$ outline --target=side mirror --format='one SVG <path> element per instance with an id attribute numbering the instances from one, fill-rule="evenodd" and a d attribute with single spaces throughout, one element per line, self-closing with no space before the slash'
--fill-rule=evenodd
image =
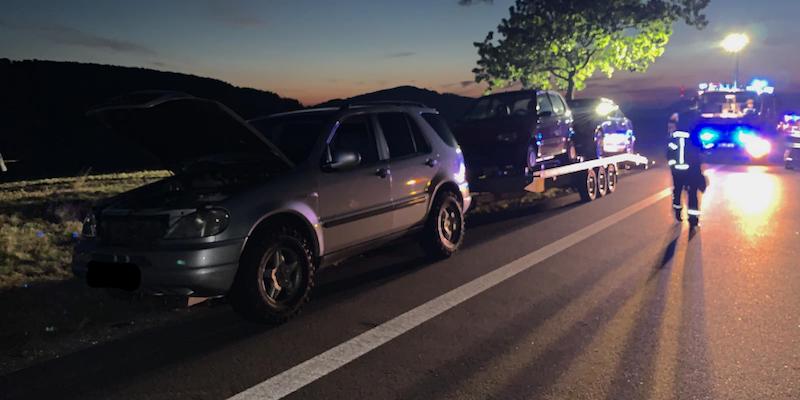
<path id="1" fill-rule="evenodd" d="M 356 167 L 361 164 L 361 157 L 358 152 L 345 150 L 346 151 L 339 151 L 332 154 L 332 161 L 324 165 L 324 169 L 332 171 L 337 170 L 343 170 Z"/>
<path id="2" fill-rule="evenodd" d="M 554 115 L 552 111 L 543 111 L 538 113 L 538 118 L 548 118 L 553 116 Z"/>

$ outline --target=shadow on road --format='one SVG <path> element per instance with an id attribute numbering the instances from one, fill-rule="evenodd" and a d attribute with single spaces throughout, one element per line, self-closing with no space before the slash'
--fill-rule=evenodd
<path id="1" fill-rule="evenodd" d="M 499 393 L 492 392 L 491 397 L 501 399 L 520 398 L 519 393 L 525 393 L 529 399 L 547 392 L 548 387 L 554 383 L 570 362 L 582 354 L 592 339 L 606 323 L 612 320 L 615 313 L 640 287 L 643 273 L 647 281 L 657 274 L 658 270 L 633 274 L 617 284 L 611 293 L 595 302 L 596 306 L 584 313 L 588 318 L 573 321 L 556 340 L 541 353 L 523 362 L 524 368 L 505 371 L 488 371 L 484 369 L 499 357 L 525 357 L 517 349 L 529 347 L 529 336 L 550 319 L 562 311 L 579 296 L 588 291 L 601 280 L 619 271 L 625 266 L 621 263 L 615 263 L 607 268 L 587 268 L 575 280 L 556 288 L 542 299 L 528 306 L 527 310 L 505 323 L 498 321 L 496 327 L 482 340 L 460 351 L 461 355 L 435 367 L 436 374 L 431 374 L 406 391 L 399 394 L 397 398 L 445 398 L 464 388 L 466 382 L 483 374 L 507 373 L 510 377 L 508 383 L 501 388 Z M 620 247 L 620 253 L 632 254 L 642 249 L 634 247 L 628 248 Z"/>

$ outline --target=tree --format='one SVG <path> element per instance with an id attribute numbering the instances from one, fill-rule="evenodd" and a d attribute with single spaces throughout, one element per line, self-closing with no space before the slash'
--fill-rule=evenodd
<path id="1" fill-rule="evenodd" d="M 495 31 L 490 31 L 484 41 L 475 43 L 480 58 L 474 71 L 476 83 L 487 82 L 490 90 L 519 83 L 525 88 L 536 87 L 565 90 L 568 99 L 572 99 L 575 91 L 584 89 L 586 80 L 599 70 L 609 78 L 618 70 L 643 72 L 663 53 L 672 33 L 672 25 L 681 19 L 688 25 L 701 29 L 708 24 L 703 11 L 711 0 L 609 0 L 600 2 L 595 0 L 517 0 L 509 10 L 510 16 L 502 20 L 497 29 L 500 39 L 495 41 Z"/>

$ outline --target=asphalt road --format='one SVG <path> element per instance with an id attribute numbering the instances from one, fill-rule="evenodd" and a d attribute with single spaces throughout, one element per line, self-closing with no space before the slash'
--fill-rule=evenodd
<path id="1" fill-rule="evenodd" d="M 360 258 L 327 273 L 304 314 L 284 325 L 270 328 L 241 321 L 226 307 L 213 308 L 193 319 L 155 329 L 0 377 L 0 398 L 226 399 L 235 395 L 244 400 L 275 393 L 275 384 L 288 388 L 288 399 L 800 399 L 800 175 L 774 167 L 712 166 L 711 185 L 704 197 L 702 228 L 690 238 L 688 225 L 674 223 L 665 189 L 671 184 L 667 170 L 656 169 L 626 177 L 615 194 L 588 204 L 578 204 L 576 195 L 554 200 L 534 210 L 471 218 L 464 250 L 450 260 L 426 265 L 413 243 L 404 243 Z"/>

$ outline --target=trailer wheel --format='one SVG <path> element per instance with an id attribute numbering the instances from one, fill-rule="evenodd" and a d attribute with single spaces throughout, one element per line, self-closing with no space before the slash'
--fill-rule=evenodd
<path id="1" fill-rule="evenodd" d="M 576 187 L 580 195 L 582 202 L 589 202 L 597 198 L 598 193 L 597 176 L 594 168 L 590 168 L 577 174 L 577 178 Z"/>
<path id="2" fill-rule="evenodd" d="M 615 164 L 608 164 L 606 171 L 607 190 L 606 188 L 608 194 L 615 192 L 617 188 L 618 180 L 618 173 L 617 168 Z"/>
<path id="3" fill-rule="evenodd" d="M 596 167 L 597 183 L 597 197 L 603 197 L 607 192 L 608 186 L 607 173 L 606 168 L 602 166 L 597 168 Z"/>

